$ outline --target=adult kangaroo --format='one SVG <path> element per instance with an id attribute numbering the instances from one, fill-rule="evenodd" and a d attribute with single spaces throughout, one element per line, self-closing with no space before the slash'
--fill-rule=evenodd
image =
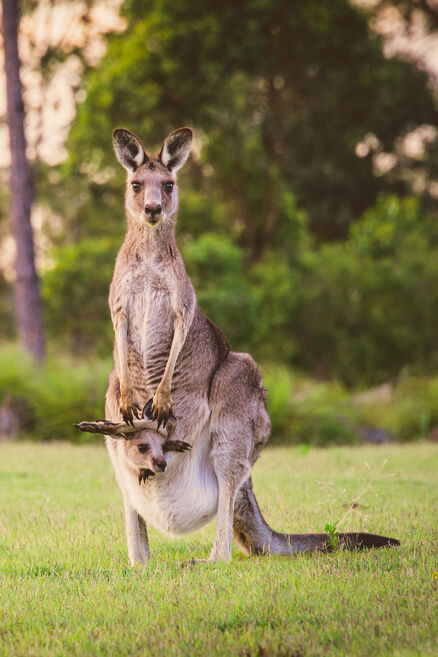
<path id="1" fill-rule="evenodd" d="M 147 562 L 149 555 L 146 523 L 170 534 L 182 534 L 198 529 L 216 516 L 216 533 L 209 561 L 230 560 L 232 536 L 246 554 L 292 554 L 307 551 L 329 549 L 327 534 L 283 534 L 273 531 L 263 519 L 254 495 L 250 475 L 252 467 L 269 436 L 270 425 L 261 373 L 249 355 L 233 352 L 223 334 L 201 311 L 175 240 L 175 228 L 178 206 L 176 173 L 186 161 L 191 150 L 192 130 L 182 127 L 168 135 L 157 157 L 148 156 L 137 136 L 124 129 L 115 129 L 113 139 L 117 159 L 127 171 L 125 206 L 127 225 L 126 236 L 117 257 L 109 298 L 110 309 L 115 332 L 114 369 L 110 376 L 105 412 L 108 422 L 86 423 L 79 428 L 107 434 L 107 445 L 124 501 L 130 563 Z M 167 441 L 170 426 L 173 440 L 188 443 L 192 448 L 183 455 L 174 450 L 168 454 L 164 470 L 155 472 L 139 485 L 139 474 L 128 463 L 129 438 L 141 432 L 159 431 Z M 360 533 L 339 535 L 347 548 L 377 547 L 400 544 L 395 539 Z"/>

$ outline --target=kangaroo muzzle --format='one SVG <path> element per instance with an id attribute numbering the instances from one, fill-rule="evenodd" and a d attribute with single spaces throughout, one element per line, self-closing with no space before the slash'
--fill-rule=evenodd
<path id="1" fill-rule="evenodd" d="M 151 224 L 156 224 L 161 217 L 162 213 L 162 207 L 160 203 L 149 203 L 145 205 L 144 211 L 147 221 Z"/>
<path id="2" fill-rule="evenodd" d="M 167 467 L 167 462 L 163 459 L 159 459 L 153 458 L 152 461 L 152 466 L 155 472 L 158 473 L 162 473 L 166 471 Z"/>

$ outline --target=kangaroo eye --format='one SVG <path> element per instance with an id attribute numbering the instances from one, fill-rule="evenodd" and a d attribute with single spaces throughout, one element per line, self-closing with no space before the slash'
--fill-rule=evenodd
<path id="1" fill-rule="evenodd" d="M 135 192 L 138 192 L 140 189 L 142 185 L 140 182 L 132 182 L 132 187 Z"/>
<path id="2" fill-rule="evenodd" d="M 167 192 L 172 192 L 174 185 L 174 183 L 172 182 L 166 182 L 165 184 L 164 182 L 164 187 Z"/>
<path id="3" fill-rule="evenodd" d="M 138 448 L 139 452 L 144 453 L 148 452 L 149 450 L 149 445 L 145 444 L 141 444 L 137 446 L 139 447 Z"/>

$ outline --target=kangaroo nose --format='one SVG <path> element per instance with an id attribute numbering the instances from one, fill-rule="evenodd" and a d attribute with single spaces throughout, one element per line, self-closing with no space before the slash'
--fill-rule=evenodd
<path id="1" fill-rule="evenodd" d="M 161 214 L 162 208 L 161 204 L 158 204 L 153 203 L 145 205 L 144 211 L 146 215 L 151 217 L 152 220 L 154 220 L 156 215 L 157 216 Z"/>
<path id="2" fill-rule="evenodd" d="M 157 459 L 154 458 L 153 460 L 153 464 L 156 468 L 158 472 L 163 472 L 166 470 L 167 464 L 165 460 Z"/>

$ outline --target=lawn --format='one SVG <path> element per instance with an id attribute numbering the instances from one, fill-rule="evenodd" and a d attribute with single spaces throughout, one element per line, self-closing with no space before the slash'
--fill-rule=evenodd
<path id="1" fill-rule="evenodd" d="M 235 550 L 232 564 L 184 566 L 192 556 L 207 556 L 215 524 L 184 539 L 170 540 L 151 529 L 150 540 L 154 558 L 146 568 L 128 568 L 121 499 L 106 452 L 101 445 L 40 444 L 26 443 L 0 444 L 0 655 L 43 656 L 201 656 L 220 655 L 305 657 L 314 655 L 383 656 L 438 655 L 437 599 L 438 579 L 437 519 L 438 515 L 438 446 L 430 443 L 330 449 L 267 448 L 254 469 L 254 487 L 265 516 L 277 530 L 322 531 L 326 523 L 343 519 L 339 530 L 364 530 L 400 538 L 401 548 L 355 553 L 312 554 L 295 557 L 245 557 Z M 356 507 L 348 512 L 349 505 L 356 500 Z"/>

